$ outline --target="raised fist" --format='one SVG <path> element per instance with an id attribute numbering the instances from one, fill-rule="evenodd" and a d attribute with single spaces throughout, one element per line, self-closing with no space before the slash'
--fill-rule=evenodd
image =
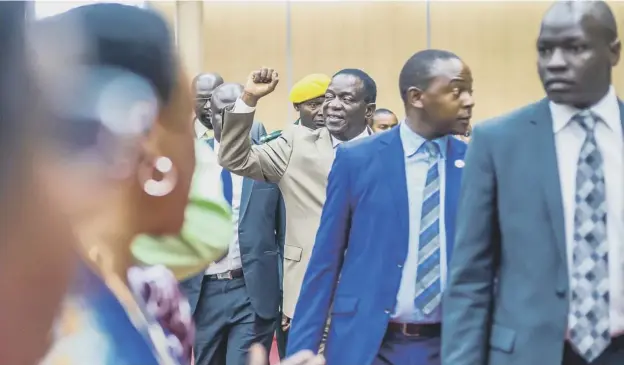
<path id="1" fill-rule="evenodd" d="M 257 100 L 269 94 L 274 91 L 279 81 L 279 77 L 277 72 L 270 68 L 263 68 L 252 72 L 249 76 L 244 89 L 244 94 Z"/>

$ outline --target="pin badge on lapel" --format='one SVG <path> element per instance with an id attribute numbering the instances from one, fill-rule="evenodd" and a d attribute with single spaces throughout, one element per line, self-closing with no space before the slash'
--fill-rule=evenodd
<path id="1" fill-rule="evenodd" d="M 455 167 L 459 168 L 463 168 L 465 165 L 465 164 L 464 160 L 455 160 L 454 163 Z"/>

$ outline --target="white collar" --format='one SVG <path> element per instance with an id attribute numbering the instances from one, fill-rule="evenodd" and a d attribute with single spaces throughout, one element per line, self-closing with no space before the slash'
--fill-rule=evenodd
<path id="1" fill-rule="evenodd" d="M 357 136 L 351 140 L 355 140 L 369 136 L 373 133 L 372 132 L 368 126 L 367 126 L 362 133 Z M 345 141 L 340 140 L 330 135 L 332 142 L 332 143 L 334 150 L 339 145 Z"/>
<path id="2" fill-rule="evenodd" d="M 620 115 L 619 104 L 614 87 L 611 85 L 608 91 L 603 98 L 591 107 L 589 109 L 604 121 L 604 122 L 611 130 L 616 131 L 620 129 L 619 123 L 621 123 L 619 116 Z M 553 120 L 553 127 L 554 133 L 561 131 L 580 110 L 580 109 L 567 105 L 561 104 L 557 104 L 551 101 L 549 104 L 551 113 Z"/>
<path id="3" fill-rule="evenodd" d="M 209 130 L 206 126 L 201 123 L 198 119 L 195 119 L 194 125 L 194 129 L 195 133 L 197 139 L 204 139 L 208 138 L 207 134 Z"/>

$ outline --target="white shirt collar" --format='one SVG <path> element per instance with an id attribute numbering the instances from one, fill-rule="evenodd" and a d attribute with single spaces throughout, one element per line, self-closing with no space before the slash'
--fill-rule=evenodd
<path id="1" fill-rule="evenodd" d="M 405 157 L 410 157 L 419 152 L 424 152 L 424 148 L 423 146 L 426 141 L 426 139 L 413 131 L 403 120 L 399 125 L 398 128 L 400 128 L 399 132 L 404 151 Z M 438 146 L 438 148 L 442 159 L 446 159 L 448 136 L 443 136 L 432 141 Z"/>
<path id="2" fill-rule="evenodd" d="M 357 136 L 351 140 L 355 140 L 366 137 L 372 134 L 372 132 L 369 128 L 368 126 L 367 126 L 362 133 Z M 330 134 L 330 135 L 332 142 L 333 147 L 335 150 L 339 144 L 346 142 L 335 138 Z"/>
<path id="3" fill-rule="evenodd" d="M 201 123 L 198 119 L 195 119 L 194 125 L 194 129 L 195 133 L 197 139 L 204 139 L 208 138 L 207 133 L 209 130 L 206 126 Z"/>
<path id="4" fill-rule="evenodd" d="M 619 130 L 620 117 L 619 104 L 614 87 L 612 85 L 604 97 L 590 108 L 590 110 L 603 120 L 606 125 L 612 130 Z M 573 116 L 580 112 L 580 109 L 568 105 L 558 104 L 551 102 L 549 104 L 553 120 L 553 127 L 554 133 L 561 131 L 571 120 Z"/>

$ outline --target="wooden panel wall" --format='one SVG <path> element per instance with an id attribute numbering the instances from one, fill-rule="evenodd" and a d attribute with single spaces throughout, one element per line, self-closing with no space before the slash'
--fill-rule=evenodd
<path id="1" fill-rule="evenodd" d="M 542 17 L 552 2 L 527 2 L 523 1 L 489 2 L 459 1 L 452 2 L 432 1 L 430 5 L 431 47 L 451 50 L 464 59 L 473 71 L 476 104 L 474 112 L 475 122 L 507 112 L 545 96 L 538 77 L 536 65 L 536 42 Z M 621 62 L 614 75 L 614 86 L 624 94 L 624 67 Z M 610 5 L 618 18 L 618 24 L 624 24 L 624 3 L 611 1 Z"/>
<path id="2" fill-rule="evenodd" d="M 331 75 L 340 69 L 350 67 L 363 69 L 376 80 L 378 88 L 378 106 L 392 109 L 402 119 L 403 109 L 398 90 L 398 75 L 405 60 L 416 51 L 427 48 L 427 5 L 424 1 L 404 2 L 379 1 L 373 2 L 319 2 L 223 1 L 203 1 L 203 71 L 216 71 L 221 73 L 227 81 L 244 82 L 250 71 L 262 66 L 272 66 L 280 72 L 281 82 L 276 92 L 263 101 L 257 115 L 269 130 L 282 128 L 296 117 L 287 99 L 290 84 L 309 73 L 321 72 Z M 551 2 L 528 1 L 458 1 L 454 2 L 431 0 L 429 24 L 431 47 L 453 50 L 471 66 L 475 80 L 475 122 L 503 113 L 540 98 L 544 95 L 537 75 L 535 43 L 541 19 Z M 614 85 L 624 96 L 624 59 L 614 74 Z M 624 24 L 624 2 L 610 1 L 620 25 Z"/>
<path id="3" fill-rule="evenodd" d="M 210 2 L 203 2 L 204 50 L 204 55 L 203 59 L 205 72 L 219 72 L 227 82 L 236 82 L 244 84 L 250 71 L 264 66 L 276 68 L 280 74 L 280 84 L 274 93 L 264 98 L 260 103 L 255 117 L 264 124 L 268 130 L 282 128 L 287 117 L 289 105 L 287 101 L 288 89 L 286 79 L 286 18 L 287 3 L 281 2 Z"/>
<path id="4" fill-rule="evenodd" d="M 413 53 L 426 47 L 426 4 L 422 2 L 380 2 L 317 2 L 295 2 L 291 4 L 291 20 L 293 77 L 295 81 L 311 73 L 321 72 L 331 75 L 343 68 L 360 68 L 367 72 L 376 82 L 378 90 L 377 106 L 392 109 L 402 119 L 404 112 L 398 89 L 398 75 L 404 63 Z"/>

